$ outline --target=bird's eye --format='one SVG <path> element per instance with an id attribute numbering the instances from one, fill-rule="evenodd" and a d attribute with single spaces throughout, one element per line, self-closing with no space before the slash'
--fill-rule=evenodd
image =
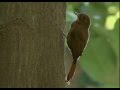
<path id="1" fill-rule="evenodd" d="M 84 19 L 84 15 L 81 15 L 80 18 L 83 19 Z"/>
<path id="2" fill-rule="evenodd" d="M 82 19 L 84 19 L 84 15 L 82 15 Z"/>

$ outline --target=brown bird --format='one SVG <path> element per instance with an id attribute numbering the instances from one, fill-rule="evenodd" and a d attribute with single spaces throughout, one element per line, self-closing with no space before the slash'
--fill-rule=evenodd
<path id="1" fill-rule="evenodd" d="M 75 21 L 71 24 L 71 28 L 67 36 L 67 42 L 68 46 L 70 49 L 72 53 L 73 59 L 72 65 L 70 69 L 70 73 L 69 71 L 66 82 L 70 81 L 70 78 L 71 80 L 75 71 L 77 61 L 78 57 L 82 55 L 83 51 L 85 48 L 88 41 L 89 36 L 89 32 L 90 20 L 89 16 L 83 13 L 75 13 L 77 16 L 77 20 Z"/>

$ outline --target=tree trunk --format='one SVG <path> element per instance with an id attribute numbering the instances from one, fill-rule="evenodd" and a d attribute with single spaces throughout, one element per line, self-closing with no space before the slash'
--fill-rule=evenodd
<path id="1" fill-rule="evenodd" d="M 54 2 L 43 2 L 35 3 L 31 2 L 27 3 L 2 3 L 1 1 L 0 6 L 0 87 L 14 87 L 12 88 L 19 87 L 25 87 L 29 88 L 33 87 L 36 88 L 57 87 L 65 87 L 65 83 L 64 78 L 65 80 L 64 56 L 64 41 L 62 32 L 65 27 L 65 19 L 66 7 L 66 3 Z"/>

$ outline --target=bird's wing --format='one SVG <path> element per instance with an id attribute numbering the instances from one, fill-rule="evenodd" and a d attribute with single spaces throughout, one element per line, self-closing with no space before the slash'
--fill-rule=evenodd
<path id="1" fill-rule="evenodd" d="M 76 41 L 79 43 L 77 44 L 79 49 L 80 49 L 79 52 L 80 56 L 81 56 L 86 46 L 88 38 L 88 33 L 86 32 L 82 32 L 84 33 L 81 33 L 79 37 L 79 41 Z"/>

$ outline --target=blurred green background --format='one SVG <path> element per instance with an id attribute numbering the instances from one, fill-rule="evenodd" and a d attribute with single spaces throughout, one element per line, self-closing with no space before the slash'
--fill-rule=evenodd
<path id="1" fill-rule="evenodd" d="M 120 15 L 120 9 L 119 2 L 96 2 L 69 2 L 67 3 L 66 22 L 67 20 L 66 26 L 66 30 L 64 31 L 66 35 L 69 31 L 71 23 L 78 18 L 74 14 L 75 11 L 85 13 L 89 15 L 91 19 L 90 36 L 88 44 L 83 54 L 78 62 L 76 72 L 70 86 L 65 86 L 68 87 L 74 87 L 81 88 L 79 87 L 86 88 L 91 88 L 89 87 L 96 88 L 115 88 L 119 87 L 119 35 Z M 70 68 L 70 66 L 72 62 L 72 58 L 66 42 L 65 43 L 65 56 L 67 71 L 66 69 L 67 74 Z"/>

